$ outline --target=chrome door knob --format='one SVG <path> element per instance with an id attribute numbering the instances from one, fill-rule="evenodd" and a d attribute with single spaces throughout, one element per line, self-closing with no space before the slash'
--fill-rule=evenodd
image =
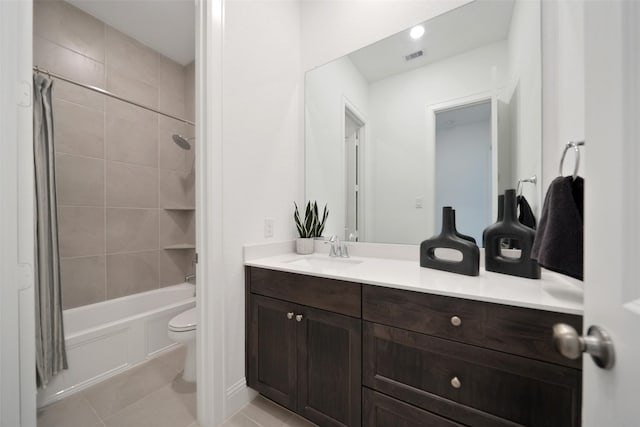
<path id="1" fill-rule="evenodd" d="M 570 359 L 578 359 L 583 352 L 589 353 L 598 367 L 605 369 L 610 369 L 614 366 L 615 356 L 613 343 L 608 333 L 598 326 L 591 326 L 588 330 L 586 337 L 579 336 L 576 330 L 570 325 L 561 323 L 553 325 L 553 341 L 556 348 L 562 355 Z"/>
<path id="2" fill-rule="evenodd" d="M 462 320 L 457 316 L 452 316 L 454 317 L 451 317 L 450 321 L 453 326 L 459 326 L 462 324 Z"/>
<path id="3" fill-rule="evenodd" d="M 288 319 L 292 319 L 294 315 L 294 313 L 292 312 L 288 312 L 287 315 L 286 315 Z"/>
<path id="4" fill-rule="evenodd" d="M 301 314 L 299 314 L 295 316 L 297 322 L 301 322 L 303 318 L 303 315 Z"/>

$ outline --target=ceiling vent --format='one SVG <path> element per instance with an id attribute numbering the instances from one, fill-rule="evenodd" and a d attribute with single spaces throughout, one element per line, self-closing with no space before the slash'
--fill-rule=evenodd
<path id="1" fill-rule="evenodd" d="M 408 61 L 415 59 L 419 57 L 423 56 L 423 50 L 422 50 L 412 53 L 405 56 L 405 60 Z"/>

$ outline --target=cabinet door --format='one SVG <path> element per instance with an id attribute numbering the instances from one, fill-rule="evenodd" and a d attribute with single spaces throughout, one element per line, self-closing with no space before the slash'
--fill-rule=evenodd
<path id="1" fill-rule="evenodd" d="M 292 410 L 296 409 L 296 323 L 295 316 L 288 313 L 297 313 L 297 305 L 278 300 L 251 294 L 251 312 L 248 342 L 248 366 L 249 370 L 248 385 L 272 400 Z"/>
<path id="2" fill-rule="evenodd" d="M 298 413 L 321 426 L 361 426 L 361 320 L 321 310 L 304 307 L 303 316 L 298 325 Z"/>
<path id="3" fill-rule="evenodd" d="M 366 388 L 363 388 L 363 417 L 364 419 L 363 426 L 370 427 L 464 427 L 463 425 L 423 410 Z"/>
<path id="4" fill-rule="evenodd" d="M 460 343 L 364 321 L 363 330 L 364 338 L 363 381 L 366 386 L 432 412 L 467 425 L 500 427 L 518 425 L 533 427 L 578 427 L 580 423 L 580 370 L 573 369 Z"/>

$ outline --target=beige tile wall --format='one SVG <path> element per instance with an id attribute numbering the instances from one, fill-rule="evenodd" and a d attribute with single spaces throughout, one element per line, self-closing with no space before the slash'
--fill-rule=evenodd
<path id="1" fill-rule="evenodd" d="M 54 81 L 54 124 L 62 283 L 64 308 L 76 307 L 183 282 L 185 274 L 192 272 L 193 250 L 165 250 L 166 246 L 195 242 L 195 217 L 193 210 L 168 210 L 163 208 L 195 207 L 194 182 L 194 149 L 185 152 L 170 140 L 173 132 L 192 137 L 196 129 L 183 123 L 61 81 Z M 195 105 L 194 63 L 184 67 L 63 1 L 36 0 L 34 7 L 34 64 L 84 83 L 101 87 L 127 98 L 194 121 Z"/>

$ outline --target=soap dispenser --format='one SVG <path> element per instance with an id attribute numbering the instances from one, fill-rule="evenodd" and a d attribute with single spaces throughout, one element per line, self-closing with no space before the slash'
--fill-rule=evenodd
<path id="1" fill-rule="evenodd" d="M 504 199 L 504 219 L 486 228 L 484 232 L 485 242 L 485 270 L 522 277 L 540 279 L 541 271 L 537 262 L 531 258 L 532 247 L 536 231 L 518 222 L 517 216 L 516 193 L 514 189 L 505 190 Z M 510 242 L 510 246 L 520 247 L 520 253 L 518 257 L 511 257 L 503 253 L 502 242 Z"/>
<path id="2" fill-rule="evenodd" d="M 422 242 L 420 246 L 420 266 L 435 269 L 456 273 L 472 276 L 479 276 L 479 249 L 473 238 L 458 233 L 455 226 L 455 211 L 450 207 L 443 207 L 442 220 L 442 230 L 440 234 Z M 456 261 L 440 258 L 435 255 L 435 251 L 440 248 L 457 250 L 462 254 L 462 260 Z"/>

